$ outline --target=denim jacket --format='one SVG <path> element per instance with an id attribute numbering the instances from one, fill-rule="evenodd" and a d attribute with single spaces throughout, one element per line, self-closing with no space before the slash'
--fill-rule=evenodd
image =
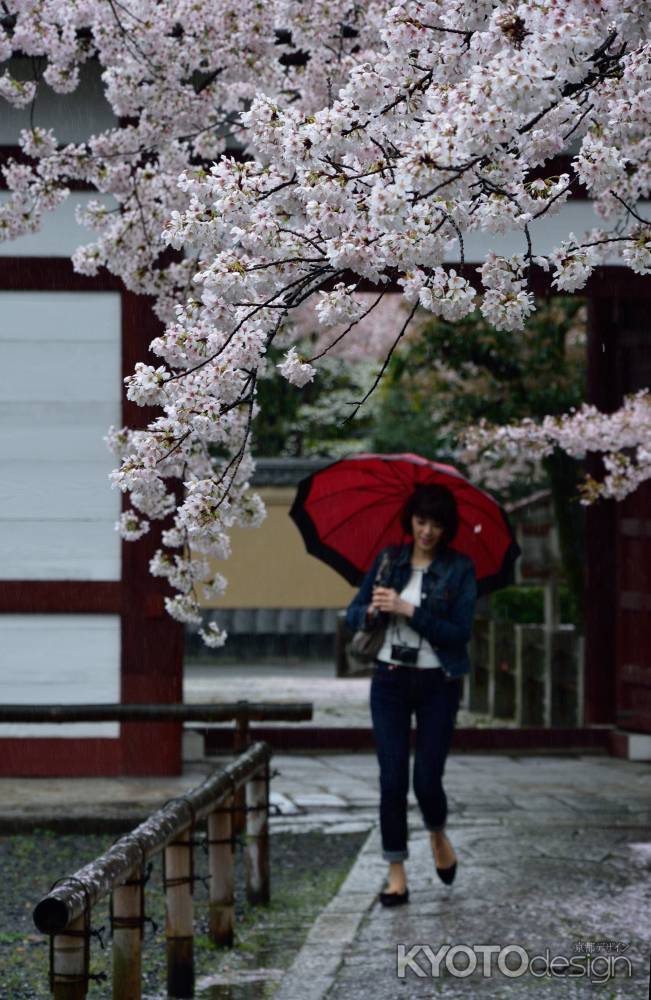
<path id="1" fill-rule="evenodd" d="M 431 644 L 447 677 L 452 680 L 470 672 L 470 666 L 467 645 L 471 635 L 477 592 L 474 564 L 468 556 L 449 548 L 435 556 L 423 575 L 421 602 L 409 620 L 410 626 Z M 366 620 L 366 610 L 370 604 L 376 572 L 382 556 L 381 551 L 366 575 L 357 594 L 347 609 L 346 622 L 351 631 L 362 628 Z M 391 561 L 388 576 L 381 581 L 382 585 L 393 588 L 399 593 L 404 589 L 411 575 L 411 545 L 390 546 L 388 550 Z"/>

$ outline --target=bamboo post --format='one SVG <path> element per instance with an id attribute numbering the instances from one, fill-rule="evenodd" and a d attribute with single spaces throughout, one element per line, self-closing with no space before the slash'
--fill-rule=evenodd
<path id="1" fill-rule="evenodd" d="M 166 942 L 167 962 L 167 985 L 168 995 L 173 998 L 191 998 L 194 994 L 193 925 L 192 890 L 192 846 L 190 828 L 186 828 L 165 849 Z"/>
<path id="2" fill-rule="evenodd" d="M 209 911 L 209 937 L 215 944 L 229 947 L 233 945 L 234 929 L 234 859 L 232 835 L 233 824 L 232 815 L 233 796 L 229 796 L 223 800 L 222 806 L 208 815 Z"/>
<path id="3" fill-rule="evenodd" d="M 244 785 L 235 790 L 233 804 L 234 808 L 233 817 L 233 834 L 238 835 L 244 833 L 246 826 L 246 795 Z M 242 753 L 246 750 L 249 740 L 249 719 L 247 715 L 241 714 L 236 716 L 236 723 L 234 735 L 234 751 L 236 756 Z"/>
<path id="4" fill-rule="evenodd" d="M 144 873 L 141 867 L 134 869 L 125 882 L 114 887 L 112 894 L 112 931 L 113 935 L 112 954 L 112 992 L 113 1000 L 141 1000 L 141 964 L 143 919 L 144 921 L 142 881 Z"/>
<path id="5" fill-rule="evenodd" d="M 269 772 L 267 763 L 263 771 L 250 779 L 246 784 L 246 847 L 245 852 L 246 892 L 247 900 L 252 904 L 269 902 L 270 895 L 269 876 L 268 796 L 269 792 Z"/>
<path id="6" fill-rule="evenodd" d="M 51 958 L 51 987 L 54 1000 L 84 1000 L 87 994 L 88 974 L 88 947 L 85 935 L 87 930 L 85 916 L 81 915 L 69 923 L 66 930 L 73 933 L 61 933 L 53 936 Z"/>

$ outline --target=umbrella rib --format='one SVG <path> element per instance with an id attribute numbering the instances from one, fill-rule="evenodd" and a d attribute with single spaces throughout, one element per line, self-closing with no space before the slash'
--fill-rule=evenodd
<path id="1" fill-rule="evenodd" d="M 325 493 L 318 497 L 308 497 L 308 506 L 315 507 L 319 504 L 327 502 L 333 498 L 343 494 L 354 492 L 362 489 L 368 492 L 379 492 L 383 489 L 386 491 L 390 485 L 386 480 L 384 483 L 381 482 L 375 485 L 354 486 L 356 487 L 347 486 L 340 489 Z M 399 490 L 397 492 L 403 492 Z"/>
<path id="2" fill-rule="evenodd" d="M 480 507 L 472 501 L 472 485 L 470 492 L 470 498 L 463 501 L 467 507 L 477 512 L 476 517 L 484 516 L 490 522 L 491 526 L 500 529 L 504 527 L 504 519 L 502 510 L 495 500 L 488 498 L 491 503 L 491 507 Z"/>
<path id="3" fill-rule="evenodd" d="M 350 518 L 346 517 L 341 520 L 321 535 L 321 540 L 324 542 L 336 532 L 342 528 Z M 362 512 L 370 508 L 377 507 L 379 502 L 375 498 L 374 500 L 356 509 L 353 516 L 357 517 Z M 385 503 L 393 503 L 393 499 L 389 497 Z"/>
<path id="4" fill-rule="evenodd" d="M 491 576 L 489 567 L 496 564 L 500 575 L 507 553 L 513 548 L 514 538 L 506 513 L 494 497 L 472 483 L 456 468 L 405 453 L 388 455 L 369 453 L 340 460 L 331 467 L 346 484 L 335 489 L 310 498 L 309 493 L 318 483 L 319 491 L 325 487 L 316 474 L 310 487 L 305 480 L 302 507 L 327 561 L 326 553 L 353 568 L 355 572 L 364 572 L 364 564 L 387 544 L 396 541 L 401 512 L 410 494 L 421 486 L 443 484 L 453 493 L 459 509 L 459 529 L 456 538 L 460 551 L 470 555 L 478 569 L 482 566 L 482 578 Z M 357 537 L 355 562 L 344 554 L 346 547 L 346 531 Z M 337 522 L 327 528 L 316 527 L 319 521 L 328 523 L 345 505 L 351 508 L 345 513 L 340 513 Z M 371 533 L 368 511 L 377 510 L 378 526 Z M 401 530 L 402 544 L 410 534 Z M 350 501 L 349 505 L 339 502 L 342 497 Z M 361 521 L 361 529 L 354 526 Z M 358 558 L 363 566 L 356 566 Z"/>

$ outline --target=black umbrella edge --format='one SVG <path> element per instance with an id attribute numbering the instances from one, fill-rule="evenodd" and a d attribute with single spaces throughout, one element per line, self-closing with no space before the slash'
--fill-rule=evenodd
<path id="1" fill-rule="evenodd" d="M 514 567 L 515 561 L 521 554 L 521 550 L 518 544 L 513 540 L 509 546 L 504 555 L 500 569 L 494 574 L 485 577 L 477 581 L 477 590 L 478 596 L 484 596 L 514 584 Z"/>

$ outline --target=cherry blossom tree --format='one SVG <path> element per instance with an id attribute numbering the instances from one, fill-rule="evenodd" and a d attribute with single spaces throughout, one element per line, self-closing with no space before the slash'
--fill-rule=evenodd
<path id="1" fill-rule="evenodd" d="M 601 497 L 622 500 L 636 489 L 639 484 L 651 478 L 651 395 L 647 389 L 626 396 L 622 408 L 611 414 L 600 413 L 593 405 L 584 404 L 561 416 L 548 415 L 539 422 L 528 419 L 500 426 L 491 426 L 483 420 L 465 432 L 461 457 L 480 474 L 483 467 L 500 470 L 503 481 L 522 473 L 525 455 L 528 467 L 549 456 L 558 449 L 577 459 L 584 459 L 590 452 L 601 456 L 606 474 L 598 481 L 588 474 L 580 485 L 581 503 L 588 505 Z"/>
<path id="2" fill-rule="evenodd" d="M 207 557 L 225 557 L 231 524 L 259 522 L 263 506 L 247 487 L 252 467 L 248 444 L 258 381 L 267 368 L 270 345 L 285 343 L 279 373 L 299 388 L 318 375 L 319 358 L 302 354 L 287 338 L 295 312 L 303 306 L 334 339 L 355 338 L 357 325 L 393 289 L 399 288 L 407 306 L 365 402 L 420 305 L 451 322 L 479 307 L 486 321 L 516 336 L 535 307 L 530 281 L 537 267 L 550 272 L 553 286 L 567 293 L 582 288 L 595 267 L 614 256 L 641 275 L 651 273 L 651 224 L 639 206 L 650 187 L 651 50 L 649 9 L 635 0 L 402 0 L 394 5 L 284 2 L 227 4 L 141 0 L 7 0 L 3 40 L 5 59 L 15 50 L 47 57 L 46 82 L 62 91 L 75 85 L 78 64 L 92 55 L 100 60 L 108 97 L 123 123 L 79 147 L 58 149 L 54 135 L 31 129 L 20 142 L 37 166 L 11 165 L 4 172 L 13 195 L 2 217 L 9 236 L 21 231 L 66 193 L 61 177 L 80 177 L 118 200 L 122 211 L 112 220 L 105 205 L 89 205 L 84 219 L 101 230 L 95 243 L 74 255 L 76 267 L 89 273 L 104 264 L 137 289 L 156 295 L 166 332 L 151 345 L 162 364 L 138 366 L 126 385 L 130 400 L 162 406 L 163 414 L 145 431 L 114 430 L 109 438 L 123 462 L 112 478 L 131 498 L 133 509 L 122 518 L 127 538 L 145 532 L 151 519 L 175 514 L 152 570 L 164 574 L 179 591 L 167 609 L 182 620 L 197 620 L 196 581 L 221 594 L 225 581 L 209 574 Z M 560 212 L 577 180 L 586 186 L 603 225 L 585 234 L 570 233 L 551 253 L 540 254 L 531 235 L 534 221 Z M 510 230 L 521 234 L 521 251 L 507 258 L 490 252 L 481 265 L 479 294 L 464 272 L 465 241 L 472 232 L 498 234 Z M 18 103 L 32 100 L 32 85 L 3 76 L 1 94 Z M 558 175 L 545 166 L 561 152 L 573 156 L 571 169 Z M 225 132 L 234 135 L 250 159 L 224 154 Z M 168 481 L 181 476 L 186 496 L 177 506 Z M 376 289 L 370 307 L 359 300 L 361 287 Z M 214 468 L 212 447 L 226 455 Z M 218 628 L 206 641 L 223 641 Z"/>
<path id="3" fill-rule="evenodd" d="M 274 100 L 310 112 L 328 104 L 360 59 L 371 58 L 380 40 L 379 27 L 389 4 L 372 0 L 362 5 L 343 0 L 308 6 L 296 0 L 274 0 L 270 3 L 178 0 L 2 0 L 0 14 L 0 98 L 18 108 L 31 109 L 29 124 L 15 138 L 20 152 L 1 166 L 8 196 L 0 205 L 0 238 L 9 240 L 38 230 L 45 216 L 70 196 L 71 185 L 86 184 L 100 195 L 77 210 L 77 222 L 97 232 L 96 240 L 77 249 L 72 261 L 79 272 L 93 276 L 103 267 L 120 277 L 129 290 L 153 296 L 157 317 L 173 325 L 178 307 L 188 302 L 199 260 L 199 248 L 184 246 L 181 252 L 171 252 L 162 232 L 173 213 L 187 212 L 192 204 L 192 190 L 178 178 L 188 171 L 200 178 L 203 167 L 228 152 L 241 159 L 251 155 L 241 116 L 261 87 Z M 230 498 L 220 506 L 224 530 L 189 532 L 179 526 L 165 535 L 165 546 L 152 561 L 151 572 L 167 576 L 180 595 L 167 606 L 178 618 L 197 620 L 196 583 L 207 582 L 207 594 L 222 594 L 226 581 L 211 571 L 203 555 L 225 558 L 229 551 L 228 529 L 234 524 L 258 524 L 264 513 L 260 500 L 247 488 L 252 462 L 239 460 L 236 474 L 226 478 L 231 463 L 214 458 L 210 446 L 233 451 L 254 410 L 255 383 L 227 365 L 193 388 L 187 382 L 177 407 L 150 429 L 159 445 L 141 465 L 151 435 L 112 427 L 106 440 L 117 454 L 128 456 L 118 483 L 131 483 L 132 508 L 121 516 L 118 527 L 124 539 L 135 540 L 148 530 L 150 519 L 170 516 L 176 503 L 163 481 L 172 476 L 209 478 L 221 467 Z M 86 62 L 98 66 L 116 125 L 78 143 L 61 143 L 52 129 L 33 124 L 33 111 L 40 89 L 46 86 L 63 96 L 79 87 L 80 71 Z M 161 386 L 178 384 L 169 371 L 138 365 L 131 395 L 140 402 L 156 399 Z M 179 443 L 173 428 L 192 416 L 192 432 Z M 209 402 L 210 378 L 227 380 Z M 225 638 L 216 628 L 209 638 L 216 644 Z M 216 420 L 222 427 L 218 435 L 208 429 Z M 239 403 L 248 408 L 244 422 Z M 257 358 L 255 337 L 251 357 Z"/>
<path id="4" fill-rule="evenodd" d="M 244 149 L 248 143 L 240 116 L 260 87 L 276 100 L 309 110 L 320 108 L 348 77 L 350 69 L 378 43 L 378 25 L 387 5 L 370 2 L 362 11 L 346 0 L 339 0 L 307 10 L 297 0 L 276 0 L 271 3 L 179 0 L 4 0 L 0 5 L 0 96 L 16 107 L 31 108 L 44 85 L 64 96 L 79 87 L 80 69 L 88 62 L 100 67 L 105 96 L 115 116 L 115 126 L 77 143 L 61 144 L 52 130 L 30 124 L 15 138 L 22 155 L 2 167 L 10 197 L 0 207 L 0 237 L 9 239 L 38 230 L 45 214 L 69 196 L 71 183 L 84 182 L 103 196 L 78 211 L 79 222 L 97 232 L 97 239 L 75 252 L 75 269 L 93 276 L 103 265 L 119 276 L 130 290 L 154 296 L 159 317 L 172 320 L 176 303 L 186 300 L 197 265 L 197 251 L 185 246 L 183 254 L 171 255 L 161 234 L 173 211 L 187 210 L 189 198 L 177 179 L 183 171 L 217 159 L 235 144 Z"/>

